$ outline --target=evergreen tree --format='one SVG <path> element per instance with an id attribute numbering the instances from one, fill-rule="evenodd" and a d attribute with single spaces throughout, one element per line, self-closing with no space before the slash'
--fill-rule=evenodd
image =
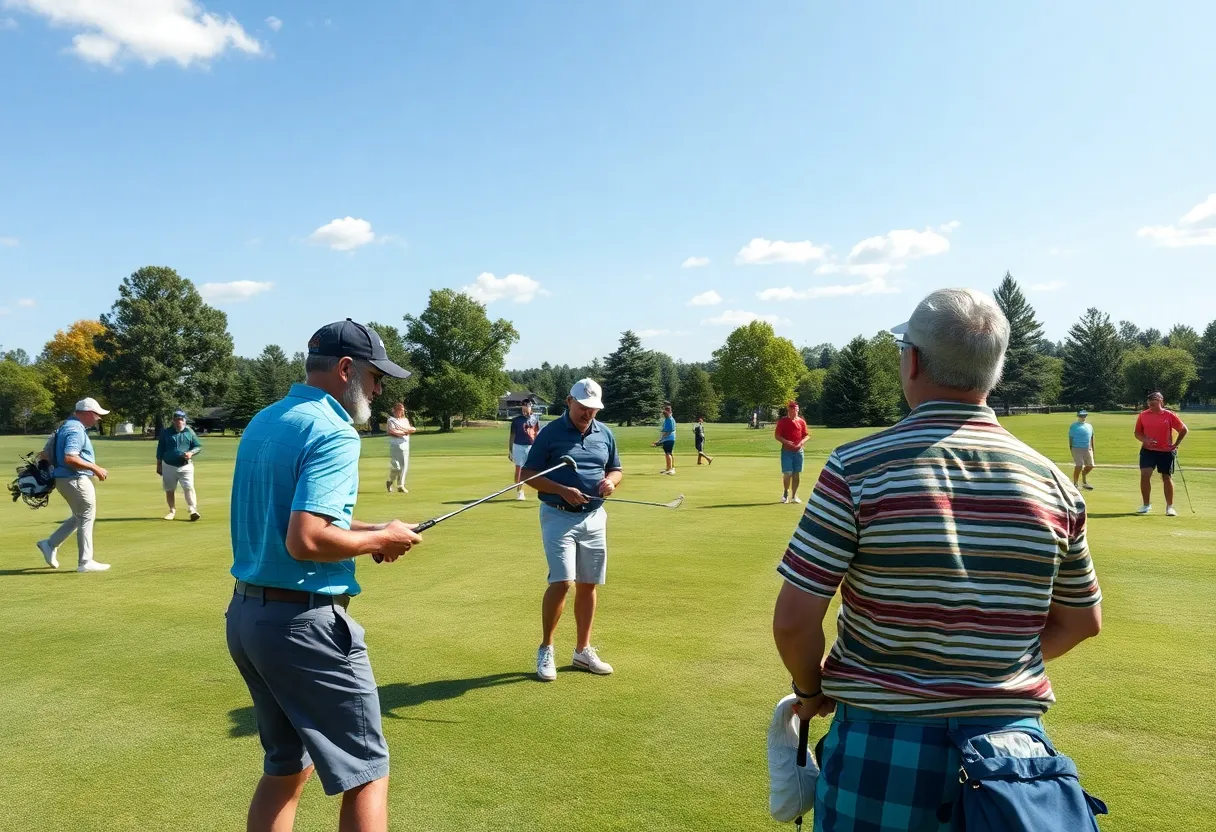
<path id="1" fill-rule="evenodd" d="M 1117 403 L 1123 390 L 1121 368 L 1124 349 L 1119 333 L 1111 322 L 1109 316 L 1095 308 L 1089 308 L 1079 321 L 1070 328 L 1065 346 L 1064 364 L 1062 376 L 1062 395 L 1071 405 L 1095 408 L 1108 408 Z"/>
<path id="2" fill-rule="evenodd" d="M 1011 405 L 1039 402 L 1048 379 L 1047 366 L 1042 356 L 1043 327 L 1036 319 L 1034 310 L 1008 271 L 994 293 L 994 298 L 1010 324 L 1010 335 L 1002 378 L 990 397 L 1003 403 L 1007 414 Z"/>
<path id="3" fill-rule="evenodd" d="M 680 379 L 676 362 L 668 355 L 660 351 L 653 351 L 660 377 L 661 396 L 665 402 L 674 403 L 678 395 L 680 383 Z"/>
<path id="4" fill-rule="evenodd" d="M 373 431 L 378 430 L 380 424 L 387 421 L 393 406 L 398 402 L 406 403 L 408 408 L 412 411 L 415 403 L 410 400 L 410 394 L 417 386 L 419 379 L 417 372 L 406 379 L 397 379 L 386 376 L 381 381 L 382 393 L 371 403 L 372 415 L 369 421 Z M 389 358 L 405 369 L 412 370 L 409 356 L 401 334 L 396 327 L 369 321 L 367 326 L 378 334 L 383 342 Z M 411 421 L 417 421 L 411 411 Z"/>
<path id="5" fill-rule="evenodd" d="M 262 390 L 258 380 L 251 368 L 243 367 L 236 372 L 234 379 L 229 387 L 226 408 L 228 412 L 227 425 L 240 430 L 247 426 L 249 422 L 266 404 L 262 397 Z"/>
<path id="6" fill-rule="evenodd" d="M 663 400 L 659 365 L 654 353 L 644 349 L 638 336 L 630 329 L 623 333 L 617 350 L 608 356 L 603 367 L 605 407 L 604 418 L 620 425 L 632 425 L 636 422 L 656 419 Z"/>
<path id="7" fill-rule="evenodd" d="M 899 349 L 894 337 L 889 331 L 883 330 L 876 334 L 866 345 L 874 375 L 872 393 L 866 416 L 866 424 L 873 426 L 891 425 L 900 418 L 903 401 L 902 386 L 900 376 L 900 356 Z"/>
<path id="8" fill-rule="evenodd" d="M 301 380 L 291 377 L 291 363 L 279 345 L 271 344 L 266 346 L 261 354 L 253 363 L 253 372 L 259 386 L 261 401 L 266 404 L 277 401 L 285 396 L 294 382 Z"/>
<path id="9" fill-rule="evenodd" d="M 795 399 L 799 402 L 801 416 L 809 423 L 823 424 L 823 405 L 825 382 L 828 370 L 819 367 L 807 371 L 797 384 Z"/>
<path id="10" fill-rule="evenodd" d="M 1194 357 L 1198 357 L 1200 338 L 1199 334 L 1190 326 L 1182 324 L 1176 324 L 1165 337 L 1163 342 L 1166 347 L 1186 350 Z"/>
<path id="11" fill-rule="evenodd" d="M 835 361 L 839 351 L 834 345 L 825 342 L 814 346 L 801 348 L 800 353 L 808 370 L 821 369 L 827 370 Z"/>
<path id="12" fill-rule="evenodd" d="M 713 387 L 709 374 L 697 366 L 687 365 L 684 370 L 678 393 L 673 403 L 674 414 L 680 422 L 692 422 L 700 415 L 710 422 L 717 420 L 719 415 L 719 396 Z"/>
<path id="13" fill-rule="evenodd" d="M 870 425 L 869 419 L 876 409 L 874 403 L 878 372 L 874 365 L 868 343 L 864 337 L 858 336 L 849 342 L 839 353 L 836 361 L 828 371 L 824 381 L 822 412 L 824 423 L 829 427 L 857 427 Z"/>
<path id="14" fill-rule="evenodd" d="M 1156 345 L 1162 344 L 1163 340 L 1162 332 L 1154 328 L 1150 328 L 1140 332 L 1136 339 L 1138 343 L 1146 349 Z"/>
<path id="15" fill-rule="evenodd" d="M 1141 331 L 1138 326 L 1131 322 L 1126 320 L 1121 320 L 1118 325 L 1118 331 L 1120 340 L 1125 349 L 1131 349 L 1140 344 Z"/>
<path id="16" fill-rule="evenodd" d="M 1207 326 L 1201 339 L 1197 350 L 1198 378 L 1194 390 L 1195 394 L 1203 401 L 1208 402 L 1216 400 L 1216 320 Z"/>

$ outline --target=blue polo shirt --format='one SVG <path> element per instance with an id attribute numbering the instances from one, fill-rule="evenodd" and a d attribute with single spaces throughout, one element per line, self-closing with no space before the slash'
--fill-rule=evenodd
<path id="1" fill-rule="evenodd" d="M 562 456 L 570 456 L 576 461 L 576 468 L 564 467 L 547 475 L 548 479 L 561 485 L 577 488 L 587 495 L 596 495 L 600 483 L 608 472 L 622 469 L 615 439 L 609 428 L 597 420 L 593 420 L 586 434 L 579 431 L 567 413 L 545 425 L 538 434 L 528 456 L 526 467 L 534 471 L 541 471 L 558 464 Z M 555 506 L 566 504 L 558 495 L 540 493 L 540 501 Z M 603 504 L 603 499 L 593 499 L 588 504 L 578 507 L 585 511 L 593 511 Z"/>
<path id="2" fill-rule="evenodd" d="M 1087 449 L 1091 446 L 1094 429 L 1092 425 L 1087 422 L 1076 421 L 1072 423 L 1069 429 L 1069 437 L 1071 449 Z"/>
<path id="3" fill-rule="evenodd" d="M 285 542 L 292 511 L 306 511 L 332 518 L 336 526 L 349 530 L 357 497 L 360 438 L 343 406 L 322 390 L 303 384 L 293 384 L 286 397 L 260 411 L 245 428 L 237 452 L 231 495 L 232 576 L 251 584 L 327 594 L 359 594 L 353 559 L 330 563 L 299 561 L 289 555 Z"/>
<path id="4" fill-rule="evenodd" d="M 64 461 L 66 456 L 77 456 L 84 461 L 96 464 L 94 450 L 86 428 L 76 417 L 72 416 L 63 423 L 56 433 L 51 436 L 43 448 L 54 465 L 53 474 L 55 478 L 69 479 L 85 476 L 94 477 L 93 471 L 81 471 L 66 465 Z"/>
<path id="5" fill-rule="evenodd" d="M 676 422 L 673 416 L 668 416 L 664 418 L 661 427 L 661 439 L 664 441 L 674 441 L 676 438 Z"/>

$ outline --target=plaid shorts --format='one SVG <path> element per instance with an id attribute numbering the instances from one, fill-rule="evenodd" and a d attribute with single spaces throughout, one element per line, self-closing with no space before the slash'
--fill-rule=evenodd
<path id="1" fill-rule="evenodd" d="M 959 792 L 960 753 L 948 738 L 950 730 L 964 724 L 995 728 L 1031 725 L 1042 728 L 1040 719 L 1005 717 L 956 719 L 906 717 L 840 704 L 819 756 L 821 771 L 815 791 L 814 832 L 950 832 L 953 828 L 952 808 Z"/>

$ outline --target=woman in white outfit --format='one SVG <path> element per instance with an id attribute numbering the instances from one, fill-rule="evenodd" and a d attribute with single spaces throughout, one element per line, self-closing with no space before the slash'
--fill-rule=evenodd
<path id="1" fill-rule="evenodd" d="M 388 492 L 392 493 L 395 484 L 400 493 L 409 493 L 405 486 L 405 481 L 409 460 L 409 438 L 415 431 L 407 417 L 404 403 L 398 402 L 392 407 L 392 414 L 387 421 L 387 431 L 389 435 L 390 455 L 390 477 L 386 484 Z"/>

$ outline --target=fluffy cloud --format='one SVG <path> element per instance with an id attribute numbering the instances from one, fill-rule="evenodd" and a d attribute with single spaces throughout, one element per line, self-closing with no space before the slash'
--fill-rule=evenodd
<path id="1" fill-rule="evenodd" d="M 707 266 L 710 262 L 710 258 L 704 257 L 690 256 L 681 263 L 681 268 L 694 268 Z"/>
<path id="2" fill-rule="evenodd" d="M 332 250 L 343 251 L 350 251 L 375 241 L 376 237 L 369 221 L 348 216 L 344 218 L 335 219 L 312 232 L 309 239 L 316 243 L 329 246 Z"/>
<path id="3" fill-rule="evenodd" d="M 782 323 L 782 319 L 775 315 L 763 315 L 741 310 L 726 310 L 720 315 L 702 320 L 703 325 L 715 326 L 719 325 L 742 326 L 757 320 L 765 321 L 775 326 Z"/>
<path id="4" fill-rule="evenodd" d="M 266 25 L 273 31 L 277 32 L 283 27 L 283 21 L 275 16 L 269 16 L 265 20 Z"/>
<path id="5" fill-rule="evenodd" d="M 723 299 L 715 290 L 709 290 L 695 296 L 688 301 L 687 305 L 692 306 L 713 306 L 722 303 Z"/>
<path id="6" fill-rule="evenodd" d="M 809 240 L 797 242 L 773 241 L 762 238 L 754 238 L 736 254 L 736 263 L 742 265 L 785 263 L 804 264 L 811 261 L 824 259 L 827 249 L 815 245 Z"/>
<path id="7" fill-rule="evenodd" d="M 16 305 L 20 308 L 32 308 L 36 306 L 36 301 L 31 298 L 22 298 L 17 300 L 17 304 Z"/>
<path id="8" fill-rule="evenodd" d="M 228 303 L 245 301 L 257 295 L 271 290 L 274 284 L 270 282 L 261 282 L 244 280 L 222 283 L 204 283 L 199 288 L 199 293 L 207 303 Z"/>
<path id="9" fill-rule="evenodd" d="M 538 281 L 527 276 L 518 274 L 509 274 L 502 278 L 498 278 L 491 273 L 486 272 L 479 275 L 473 284 L 463 287 L 461 291 L 481 303 L 491 303 L 499 300 L 510 299 L 517 303 L 528 303 L 538 295 L 545 295 L 549 294 Z"/>
<path id="10" fill-rule="evenodd" d="M 19 245 L 19 239 L 12 237 L 0 237 L 0 247 L 15 247 Z"/>
<path id="11" fill-rule="evenodd" d="M 1203 245 L 1216 245 L 1216 193 L 1213 193 L 1185 214 L 1176 225 L 1158 226 L 1146 226 L 1139 229 L 1136 235 L 1152 240 L 1156 246 L 1175 248 Z"/>
<path id="12" fill-rule="evenodd" d="M 804 290 L 796 290 L 790 287 L 770 288 L 757 293 L 758 298 L 765 301 L 799 301 L 849 296 L 894 293 L 899 291 L 887 283 L 883 277 L 877 276 L 860 283 L 811 287 Z"/>
<path id="13" fill-rule="evenodd" d="M 207 62 L 231 49 L 250 54 L 261 54 L 262 48 L 233 17 L 209 13 L 196 0 L 4 0 L 5 7 L 42 16 L 56 26 L 77 30 L 71 49 L 81 59 L 105 65 L 115 65 L 129 59 L 139 60 L 150 66 L 167 59 L 183 66 Z"/>
<path id="14" fill-rule="evenodd" d="M 1067 284 L 1062 281 L 1052 281 L 1050 282 L 1032 284 L 1028 287 L 1030 291 L 1038 293 L 1053 292 L 1064 288 Z"/>
<path id="15" fill-rule="evenodd" d="M 890 231 L 884 235 L 874 236 L 863 240 L 855 245 L 848 256 L 848 265 L 894 265 L 922 257 L 946 253 L 950 247 L 950 241 L 942 234 L 930 229 L 920 232 L 908 229 Z"/>

